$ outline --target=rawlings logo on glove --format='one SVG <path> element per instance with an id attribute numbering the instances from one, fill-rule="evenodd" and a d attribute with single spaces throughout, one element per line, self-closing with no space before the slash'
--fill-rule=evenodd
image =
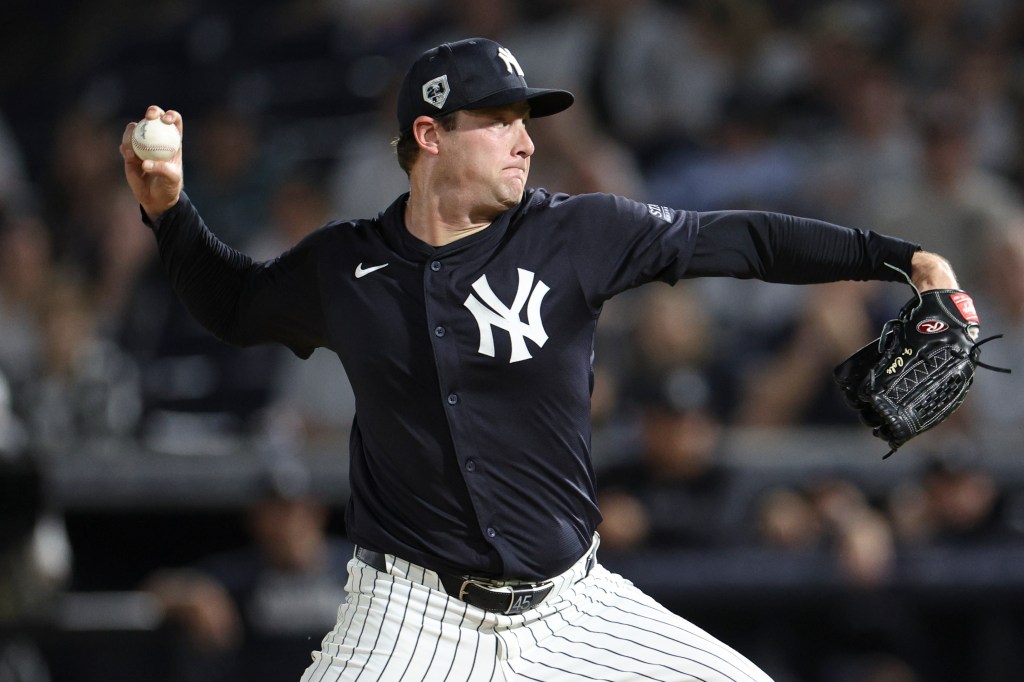
<path id="1" fill-rule="evenodd" d="M 1008 369 L 993 367 L 980 362 L 980 345 L 1001 336 L 1000 334 L 977 342 L 980 321 L 970 296 L 959 290 L 930 290 L 920 294 L 915 288 L 916 296 L 902 308 L 897 319 L 887 322 L 877 340 L 859 350 L 835 369 L 834 376 L 848 404 L 857 412 L 864 423 L 891 448 L 886 458 L 912 438 L 944 421 L 962 404 L 973 381 L 976 367 L 1009 373 Z"/>

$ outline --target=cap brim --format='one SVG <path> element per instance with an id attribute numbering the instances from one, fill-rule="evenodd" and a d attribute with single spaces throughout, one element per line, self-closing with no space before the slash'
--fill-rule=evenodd
<path id="1" fill-rule="evenodd" d="M 471 109 L 498 106 L 525 101 L 530 104 L 530 116 L 535 118 L 556 114 L 570 107 L 574 102 L 574 95 L 567 91 L 554 89 L 528 88 L 507 89 L 465 105 L 462 109 Z"/>

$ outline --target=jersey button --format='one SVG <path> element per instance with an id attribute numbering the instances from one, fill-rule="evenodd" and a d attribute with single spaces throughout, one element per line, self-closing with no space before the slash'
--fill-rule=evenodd
<path id="1" fill-rule="evenodd" d="M 470 472 L 474 472 L 476 469 L 476 464 L 474 460 L 468 460 L 466 463 L 465 467 L 466 471 Z"/>
<path id="2" fill-rule="evenodd" d="M 430 264 L 430 269 L 435 272 L 437 272 L 441 270 L 442 266 L 442 264 L 438 261 L 432 261 Z"/>
<path id="3" fill-rule="evenodd" d="M 447 396 L 447 401 L 449 405 L 454 405 L 459 402 L 459 398 L 456 394 L 452 393 Z"/>
<path id="4" fill-rule="evenodd" d="M 497 532 L 494 528 L 488 527 L 486 530 L 486 535 L 490 538 L 494 538 L 497 536 Z"/>
<path id="5" fill-rule="evenodd" d="M 435 335 L 440 338 L 441 337 L 445 336 L 446 332 L 446 331 L 445 327 L 441 326 L 437 326 L 434 330 Z"/>

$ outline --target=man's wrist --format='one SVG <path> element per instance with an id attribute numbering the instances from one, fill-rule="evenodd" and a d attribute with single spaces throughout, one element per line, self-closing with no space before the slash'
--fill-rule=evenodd
<path id="1" fill-rule="evenodd" d="M 156 230 L 166 216 L 181 203 L 182 195 L 179 194 L 175 201 L 169 204 L 150 205 L 140 204 L 140 210 L 142 214 L 143 222 L 152 228 Z"/>
<path id="2" fill-rule="evenodd" d="M 149 221 L 150 222 L 155 224 L 172 208 L 179 202 L 177 198 L 173 203 L 169 204 L 151 205 L 141 205 L 142 209 Z"/>
<path id="3" fill-rule="evenodd" d="M 917 288 L 921 291 L 925 291 L 933 289 L 958 289 L 959 285 L 955 273 L 947 260 L 937 254 L 924 251 L 916 251 L 913 256 L 911 262 L 912 269 L 911 278 Z"/>

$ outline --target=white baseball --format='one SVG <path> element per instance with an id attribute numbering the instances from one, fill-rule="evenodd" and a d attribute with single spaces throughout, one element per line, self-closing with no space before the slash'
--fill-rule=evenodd
<path id="1" fill-rule="evenodd" d="M 181 137 L 177 127 L 173 124 L 168 124 L 159 119 L 154 120 L 143 119 L 136 126 L 132 135 L 132 147 L 136 155 L 143 160 L 164 161 L 172 159 L 180 147 Z"/>

